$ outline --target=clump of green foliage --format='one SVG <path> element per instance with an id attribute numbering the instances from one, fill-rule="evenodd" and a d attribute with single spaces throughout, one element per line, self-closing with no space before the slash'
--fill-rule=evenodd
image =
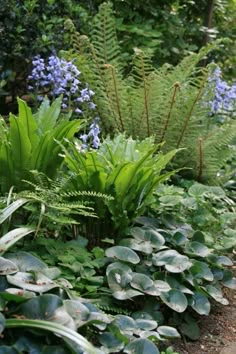
<path id="1" fill-rule="evenodd" d="M 211 50 L 216 47 L 217 43 L 204 48 L 197 54 L 193 54 L 186 57 L 175 68 L 167 64 L 156 70 L 151 63 L 150 59 L 143 51 L 136 49 L 134 54 L 132 66 L 128 74 L 124 75 L 125 64 L 121 56 L 115 30 L 115 22 L 110 4 L 103 4 L 94 20 L 94 28 L 91 34 L 91 44 L 78 36 L 77 40 L 80 56 L 87 58 L 84 73 L 88 73 L 86 79 L 96 93 L 97 110 L 101 120 L 104 131 L 112 133 L 116 131 L 125 132 L 135 138 L 143 138 L 154 135 L 156 143 L 166 142 L 161 150 L 168 151 L 177 148 L 185 148 L 174 160 L 175 166 L 191 168 L 184 171 L 185 175 L 201 181 L 208 181 L 215 184 L 217 172 L 236 151 L 228 147 L 236 135 L 236 129 L 235 120 L 228 120 L 220 126 L 216 125 L 214 121 L 209 115 L 210 107 L 206 102 L 211 101 L 215 93 L 211 90 L 207 90 L 207 84 L 209 72 L 207 68 L 199 67 L 199 62 L 204 59 Z M 79 60 L 79 63 L 83 69 L 83 60 Z"/>

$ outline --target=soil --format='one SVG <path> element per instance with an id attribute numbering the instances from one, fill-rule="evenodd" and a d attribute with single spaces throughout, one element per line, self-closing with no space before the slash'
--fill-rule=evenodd
<path id="1" fill-rule="evenodd" d="M 183 340 L 175 341 L 172 346 L 173 346 L 175 350 L 181 354 L 220 354 L 223 349 L 234 342 L 235 346 L 233 351 L 225 351 L 222 353 L 232 353 L 236 354 L 236 291 L 227 289 L 225 292 L 225 296 L 229 301 L 229 305 L 225 306 L 218 304 L 214 304 L 212 307 L 212 311 L 210 315 L 205 317 L 202 316 L 199 324 L 201 331 L 201 336 L 198 341 L 194 342 L 190 342 Z"/>

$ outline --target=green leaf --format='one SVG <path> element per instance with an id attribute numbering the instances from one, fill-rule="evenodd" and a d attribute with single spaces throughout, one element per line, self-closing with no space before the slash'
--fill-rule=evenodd
<path id="1" fill-rule="evenodd" d="M 138 228 L 140 227 L 135 227 L 130 229 L 130 234 L 136 239 L 140 241 L 144 241 L 145 245 L 150 245 L 152 248 L 159 249 L 165 244 L 165 240 L 163 236 L 157 231 L 151 228 L 146 227 Z"/>
<path id="2" fill-rule="evenodd" d="M 236 287 L 236 279 L 234 276 L 233 278 L 232 272 L 229 271 L 225 271 L 224 274 L 222 282 L 224 286 L 229 287 L 227 288 L 234 289 L 235 291 Z"/>
<path id="3" fill-rule="evenodd" d="M 179 255 L 174 258 L 167 264 L 165 266 L 166 270 L 167 270 L 172 273 L 181 273 L 185 270 L 191 267 L 192 263 L 190 261 L 188 257 L 180 255 Z"/>
<path id="4" fill-rule="evenodd" d="M 132 341 L 125 347 L 124 352 L 124 353 L 133 354 L 133 353 L 138 354 L 160 354 L 159 350 L 158 349 L 150 340 L 146 339 L 136 339 Z"/>
<path id="5" fill-rule="evenodd" d="M 136 289 L 140 290 L 145 292 L 146 289 L 152 287 L 153 285 L 153 281 L 147 275 L 140 273 L 133 273 L 132 281 L 131 281 L 130 285 Z"/>
<path id="6" fill-rule="evenodd" d="M 186 251 L 196 256 L 205 257 L 207 257 L 210 253 L 210 251 L 208 247 L 207 247 L 203 244 L 199 242 L 195 241 L 191 242 L 187 245 Z"/>
<path id="7" fill-rule="evenodd" d="M 188 305 L 188 302 L 186 297 L 181 291 L 174 289 L 173 289 L 168 292 L 165 292 L 161 293 L 160 297 L 163 302 L 169 307 L 175 311 L 181 313 L 185 311 Z"/>
<path id="8" fill-rule="evenodd" d="M 23 205 L 28 202 L 28 200 L 24 198 L 19 198 L 21 199 L 18 199 L 5 208 L 1 210 L 0 215 L 0 224 L 2 223 L 12 215 L 17 209 Z"/>
<path id="9" fill-rule="evenodd" d="M 46 264 L 39 259 L 27 252 L 23 251 L 19 251 L 15 253 L 9 253 L 5 255 L 6 258 L 14 263 L 18 267 L 21 272 L 34 271 L 42 271 L 47 268 Z"/>
<path id="10" fill-rule="evenodd" d="M 0 313 L 0 333 L 1 335 L 5 327 L 5 318 L 1 312 Z"/>
<path id="11" fill-rule="evenodd" d="M 172 327 L 168 326 L 159 326 L 157 330 L 159 334 L 163 337 L 168 338 L 180 338 L 180 335 L 176 329 Z"/>
<path id="12" fill-rule="evenodd" d="M 121 246 L 114 246 L 110 248 L 108 248 L 105 252 L 106 256 L 109 257 L 110 257 L 127 262 L 134 264 L 136 264 L 140 262 L 140 259 L 138 255 L 132 250 L 127 247 Z"/>
<path id="13" fill-rule="evenodd" d="M 187 312 L 184 317 L 184 321 L 180 324 L 180 328 L 182 333 L 192 340 L 198 340 L 200 336 L 200 330 L 196 320 L 189 314 Z"/>
<path id="14" fill-rule="evenodd" d="M 65 339 L 69 339 L 69 346 L 77 353 L 78 347 L 85 351 L 89 354 L 103 354 L 99 350 L 93 347 L 84 337 L 72 330 L 66 327 L 59 324 L 47 321 L 40 320 L 18 319 L 6 319 L 6 328 L 21 328 L 40 329 L 44 330 L 49 331 L 60 336 Z"/>
<path id="15" fill-rule="evenodd" d="M 173 273 L 179 273 L 191 267 L 192 263 L 190 261 L 188 257 L 180 255 L 177 251 L 173 250 L 164 250 L 166 251 L 162 251 L 155 254 L 153 254 L 152 261 L 154 265 L 159 266 L 165 266 L 166 270 Z"/>
<path id="16" fill-rule="evenodd" d="M 2 257 L 0 257 L 0 275 L 5 275 L 15 273 L 19 270 L 15 263 L 12 262 Z"/>
<path id="17" fill-rule="evenodd" d="M 204 279 L 208 281 L 213 281 L 214 277 L 212 272 L 207 264 L 208 263 L 193 260 L 193 265 L 190 269 L 191 274 L 196 278 L 199 279 Z"/>
<path id="18" fill-rule="evenodd" d="M 191 306 L 195 311 L 201 315 L 209 315 L 211 306 L 210 307 L 210 303 L 206 296 L 200 293 L 196 292 L 195 292 L 191 299 Z"/>
<path id="19" fill-rule="evenodd" d="M 31 233 L 35 230 L 29 227 L 20 227 L 22 228 L 17 228 L 9 232 L 2 237 L 0 239 L 0 254 L 2 254 L 19 240 L 30 233 Z"/>
<path id="20" fill-rule="evenodd" d="M 35 274 L 35 277 L 33 274 L 24 272 L 19 272 L 14 275 L 7 275 L 7 280 L 9 283 L 19 287 L 23 289 L 35 292 L 37 292 L 41 293 L 46 292 L 56 287 L 58 287 L 58 285 L 48 278 L 42 274 L 38 273 Z"/>
<path id="21" fill-rule="evenodd" d="M 157 322 L 153 320 L 145 319 L 136 319 L 136 323 L 138 328 L 144 330 L 155 330 L 153 329 L 157 328 Z"/>
<path id="22" fill-rule="evenodd" d="M 113 292 L 112 294 L 116 299 L 121 300 L 127 300 L 137 296 L 144 295 L 144 294 L 138 291 L 131 289 L 121 289 L 123 290 L 118 290 Z"/>
<path id="23" fill-rule="evenodd" d="M 206 288 L 207 293 L 214 299 L 218 302 L 222 304 L 223 305 L 228 305 L 229 303 L 227 299 L 223 297 L 221 290 L 211 285 L 206 285 L 205 290 Z"/>

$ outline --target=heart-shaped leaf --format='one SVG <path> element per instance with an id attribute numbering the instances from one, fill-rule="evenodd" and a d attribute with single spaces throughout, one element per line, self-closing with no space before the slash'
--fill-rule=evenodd
<path id="1" fill-rule="evenodd" d="M 163 302 L 169 307 L 175 311 L 181 313 L 185 311 L 188 305 L 188 302 L 186 297 L 181 291 L 174 289 L 173 289 L 168 292 L 165 292 L 161 293 L 160 297 Z"/>
<path id="2" fill-rule="evenodd" d="M 176 329 L 172 327 L 168 326 L 159 326 L 157 330 L 159 334 L 163 337 L 168 338 L 180 338 L 180 335 Z"/>
<path id="3" fill-rule="evenodd" d="M 200 293 L 196 292 L 195 292 L 191 299 L 191 306 L 195 311 L 201 315 L 209 315 L 211 306 L 210 307 L 210 303 L 206 296 Z"/>
<path id="4" fill-rule="evenodd" d="M 150 340 L 146 339 L 135 339 L 126 346 L 124 350 L 124 353 L 133 354 L 133 353 L 138 354 L 160 354 L 160 353 L 158 349 Z"/>
<path id="5" fill-rule="evenodd" d="M 140 259 L 138 255 L 131 249 L 127 247 L 121 246 L 114 246 L 112 247 L 107 249 L 105 253 L 107 257 L 115 258 L 116 259 L 134 264 L 136 264 L 140 262 Z"/>
<path id="6" fill-rule="evenodd" d="M 191 242 L 187 245 L 186 250 L 188 253 L 201 257 L 207 257 L 210 253 L 210 252 L 209 248 L 204 245 L 204 244 L 197 241 L 192 241 L 194 242 Z"/>
<path id="7" fill-rule="evenodd" d="M 210 269 L 207 263 L 194 260 L 193 262 L 193 266 L 190 269 L 191 274 L 195 277 L 194 278 L 200 279 L 204 279 L 208 281 L 213 281 L 214 277 L 213 274 Z"/>
<path id="8" fill-rule="evenodd" d="M 152 282 L 151 278 L 144 274 L 140 273 L 133 273 L 133 275 L 131 283 L 130 283 L 132 287 L 139 290 L 144 291 L 148 288 L 152 287 L 153 285 L 153 280 Z"/>

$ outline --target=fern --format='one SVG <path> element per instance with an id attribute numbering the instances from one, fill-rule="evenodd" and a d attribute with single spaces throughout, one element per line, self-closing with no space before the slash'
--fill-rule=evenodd
<path id="1" fill-rule="evenodd" d="M 116 38 L 115 23 L 111 3 L 105 3 L 100 6 L 99 12 L 94 21 L 94 29 L 91 35 L 91 43 L 87 43 L 88 52 L 82 51 L 81 55 L 86 58 L 90 69 L 88 77 L 90 85 L 96 93 L 95 98 L 97 108 L 105 133 L 125 132 L 134 138 L 145 138 L 154 134 L 156 143 L 165 143 L 161 148 L 164 152 L 179 148 L 185 149 L 176 157 L 174 163 L 176 167 L 192 167 L 191 177 L 205 179 L 213 175 L 216 171 L 216 166 L 222 167 L 229 155 L 228 145 L 236 134 L 235 125 L 231 123 L 231 132 L 224 149 L 218 154 L 217 163 L 214 157 L 217 149 L 213 139 L 208 138 L 209 126 L 208 108 L 202 104 L 208 73 L 208 68 L 203 68 L 198 64 L 206 57 L 209 52 L 218 46 L 219 41 L 208 45 L 201 50 L 184 58 L 180 64 L 174 67 L 167 64 L 160 68 L 156 69 L 152 66 L 151 59 L 139 49 L 135 50 L 133 61 L 130 70 L 127 75 L 124 74 L 126 65 L 122 63 L 119 46 Z M 205 158 L 199 160 L 203 153 Z M 219 130 L 215 137 L 221 134 Z M 203 150 L 199 156 L 199 149 Z M 83 71 L 83 66 L 79 69 Z"/>

